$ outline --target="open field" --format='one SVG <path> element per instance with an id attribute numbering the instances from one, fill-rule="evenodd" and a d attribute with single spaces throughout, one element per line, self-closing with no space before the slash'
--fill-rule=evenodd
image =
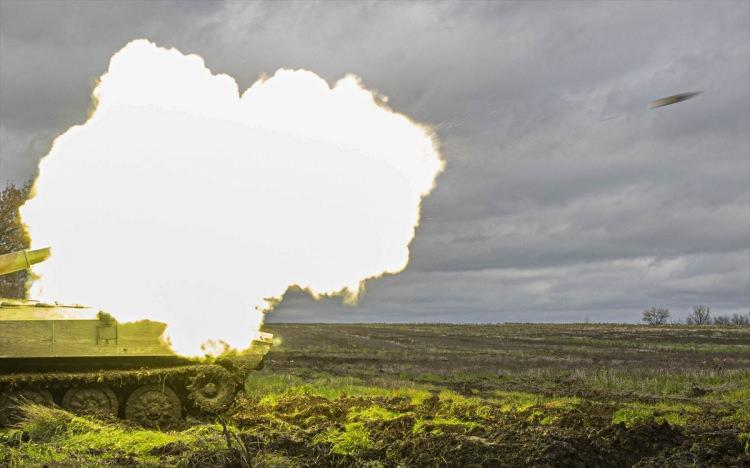
<path id="1" fill-rule="evenodd" d="M 278 466 L 394 466 L 399 465 L 510 466 L 750 466 L 750 329 L 729 327 L 645 326 L 580 324 L 568 325 L 351 325 L 275 324 L 266 328 L 276 336 L 276 345 L 267 357 L 265 369 L 248 377 L 246 390 L 223 421 L 188 421 L 181 431 L 157 432 L 131 427 L 123 423 L 74 417 L 62 411 L 31 406 L 21 427 L 0 432 L 0 463 L 14 465 L 58 463 L 71 464 L 223 465 Z"/>

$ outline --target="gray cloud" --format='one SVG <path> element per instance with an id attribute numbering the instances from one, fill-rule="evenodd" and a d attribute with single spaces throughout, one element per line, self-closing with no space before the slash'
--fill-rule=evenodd
<path id="1" fill-rule="evenodd" d="M 351 72 L 362 77 L 366 85 L 388 95 L 393 108 L 437 127 L 447 165 L 436 190 L 423 204 L 423 222 L 412 245 L 412 262 L 407 273 L 371 282 L 359 308 L 341 307 L 335 299 L 317 302 L 292 292 L 272 320 L 397 320 L 492 321 L 515 320 L 637 320 L 639 309 L 656 304 L 683 310 L 700 301 L 729 312 L 750 309 L 750 87 L 750 5 L 742 2 L 578 3 L 541 2 L 387 3 L 365 2 L 18 2 L 0 1 L 0 183 L 28 179 L 55 136 L 85 118 L 93 82 L 106 70 L 110 56 L 132 38 L 143 37 L 204 57 L 210 69 L 235 76 L 241 89 L 281 67 L 310 69 L 332 82 Z M 679 105 L 648 111 L 649 100 L 694 89 L 705 93 Z"/>

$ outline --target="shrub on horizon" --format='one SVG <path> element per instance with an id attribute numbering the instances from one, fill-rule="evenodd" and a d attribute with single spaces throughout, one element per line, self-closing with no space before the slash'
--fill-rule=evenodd
<path id="1" fill-rule="evenodd" d="M 664 308 L 650 307 L 652 308 L 645 309 L 642 314 L 642 321 L 649 325 L 662 325 L 666 324 L 670 316 L 670 313 L 668 309 Z"/>
<path id="2" fill-rule="evenodd" d="M 710 312 L 710 307 L 703 305 L 698 305 L 693 307 L 693 311 L 686 317 L 686 323 L 690 325 L 708 325 L 711 323 Z"/>

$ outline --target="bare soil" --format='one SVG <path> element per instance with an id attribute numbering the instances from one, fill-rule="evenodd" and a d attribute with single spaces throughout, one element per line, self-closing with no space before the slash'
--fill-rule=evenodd
<path id="1" fill-rule="evenodd" d="M 229 411 L 217 420 L 189 419 L 181 430 L 158 434 L 114 422 L 75 423 L 71 429 L 56 422 L 54 417 L 0 434 L 0 465 L 78 464 L 192 466 L 389 466 L 545 466 L 554 467 L 607 466 L 670 467 L 750 466 L 750 329 L 734 327 L 643 326 L 602 324 L 543 325 L 525 324 L 484 325 L 300 324 L 272 324 L 265 329 L 276 336 L 263 370 L 249 374 L 246 386 Z"/>

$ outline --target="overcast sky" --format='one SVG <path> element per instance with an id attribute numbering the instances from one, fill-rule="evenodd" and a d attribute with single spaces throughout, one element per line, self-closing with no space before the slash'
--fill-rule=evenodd
<path id="1" fill-rule="evenodd" d="M 365 85 L 389 97 L 391 107 L 437 129 L 447 167 L 433 193 L 423 204 L 423 220 L 411 247 L 411 262 L 405 273 L 367 283 L 367 293 L 357 307 L 342 306 L 338 300 L 316 301 L 292 291 L 270 321 L 445 321 L 492 322 L 515 321 L 638 321 L 643 307 L 666 306 L 679 319 L 695 304 L 708 304 L 716 314 L 750 311 L 750 2 L 463 2 L 319 3 L 34 1 L 0 0 L 0 185 L 30 179 L 55 136 L 86 119 L 93 83 L 107 69 L 110 56 L 134 38 L 148 38 L 159 45 L 201 55 L 213 72 L 231 74 L 242 89 L 279 68 L 305 68 L 333 83 L 350 72 L 361 77 Z M 688 91 L 704 91 L 697 98 L 671 106 L 648 110 L 651 99 Z"/>

